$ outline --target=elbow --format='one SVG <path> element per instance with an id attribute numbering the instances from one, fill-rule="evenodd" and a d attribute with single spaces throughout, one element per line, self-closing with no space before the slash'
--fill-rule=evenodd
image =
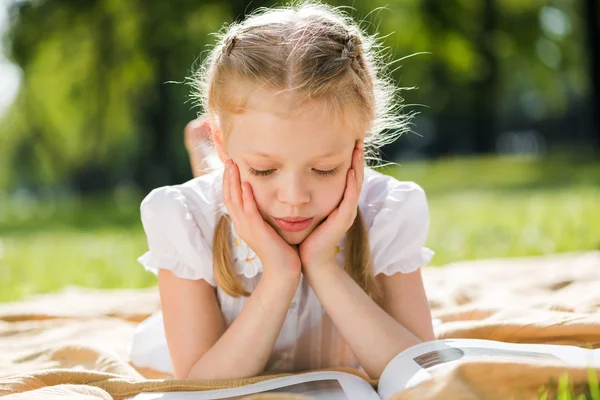
<path id="1" fill-rule="evenodd" d="M 411 331 L 415 339 L 418 340 L 418 343 L 427 342 L 436 340 L 436 336 L 432 322 L 422 325 Z"/>
<path id="2" fill-rule="evenodd" d="M 209 377 L 205 377 L 206 373 L 198 366 L 198 361 L 190 366 L 178 368 L 174 365 L 174 371 L 173 375 L 175 380 L 205 380 L 212 379 Z"/>
<path id="3" fill-rule="evenodd" d="M 436 335 L 433 326 L 433 324 L 429 324 L 427 330 L 419 335 L 419 337 L 423 342 L 427 342 L 437 340 Z"/>
<path id="4" fill-rule="evenodd" d="M 191 376 L 193 368 L 192 367 L 184 369 L 181 369 L 174 367 L 173 377 L 177 380 L 194 380 Z"/>
<path id="5" fill-rule="evenodd" d="M 181 378 L 175 376 L 176 379 L 180 379 L 196 381 L 203 381 L 225 379 L 229 378 L 226 376 L 219 376 L 220 374 L 215 370 L 209 370 L 202 368 L 195 367 L 190 369 L 186 374 L 182 374 Z"/>
<path id="6" fill-rule="evenodd" d="M 192 379 L 189 375 L 189 373 L 184 374 L 178 373 L 174 373 L 174 379 L 179 380 L 192 380 Z"/>
<path id="7" fill-rule="evenodd" d="M 194 381 L 199 381 L 216 380 L 219 378 L 216 378 L 214 372 L 201 371 L 191 369 L 187 374 L 183 374 L 180 378 L 176 375 L 175 374 L 175 379 L 189 380 Z M 228 379 L 226 378 L 221 378 L 224 379 Z"/>
<path id="8" fill-rule="evenodd" d="M 433 332 L 428 332 L 424 334 L 418 336 L 421 342 L 428 342 L 436 340 L 436 337 L 434 332 L 432 331 Z"/>
<path id="9" fill-rule="evenodd" d="M 221 368 L 215 368 L 215 366 L 204 368 L 200 368 L 196 367 L 191 369 L 187 374 L 182 374 L 182 378 L 175 376 L 175 379 L 181 379 L 197 381 L 211 381 L 228 380 L 252 378 L 260 374 L 263 371 L 245 370 L 227 367 Z"/>
<path id="10" fill-rule="evenodd" d="M 226 372 L 222 374 L 218 373 L 210 372 L 204 373 L 191 373 L 182 378 L 175 377 L 175 379 L 181 379 L 195 381 L 217 381 L 234 380 L 252 378 L 260 374 L 242 374 L 230 373 Z"/>

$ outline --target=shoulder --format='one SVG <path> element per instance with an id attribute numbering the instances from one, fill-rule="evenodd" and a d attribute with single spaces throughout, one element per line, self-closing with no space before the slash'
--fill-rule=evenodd
<path id="1" fill-rule="evenodd" d="M 221 169 L 190 180 L 181 184 L 164 186 L 153 189 L 142 201 L 139 207 L 143 218 L 157 218 L 167 222 L 175 222 L 181 220 L 193 221 L 205 225 L 211 225 L 210 228 L 214 227 L 215 219 L 218 215 L 218 211 L 221 206 L 221 178 L 223 173 Z"/>
<path id="2" fill-rule="evenodd" d="M 181 184 L 160 187 L 153 190 L 142 200 L 140 207 L 141 221 L 146 234 L 149 250 L 137 259 L 146 269 L 156 274 L 159 269 L 170 269 L 178 277 L 189 279 L 204 279 L 215 287 L 215 283 L 212 273 L 212 245 L 215 227 L 222 209 L 220 178 L 223 172 L 215 171 L 209 174 L 196 178 Z"/>
<path id="3" fill-rule="evenodd" d="M 373 227 L 373 223 L 379 220 L 397 217 L 400 214 L 413 215 L 428 214 L 428 207 L 427 198 L 424 189 L 416 183 L 411 181 L 401 181 L 391 176 L 384 174 L 366 167 L 364 180 L 359 203 L 359 207 L 365 220 L 365 224 L 367 228 Z"/>
<path id="4" fill-rule="evenodd" d="M 400 181 L 395 178 L 370 169 L 366 169 L 359 205 L 367 230 L 374 270 L 375 274 L 383 273 L 389 275 L 399 272 L 407 273 L 427 264 L 435 253 L 425 246 L 429 230 L 430 217 L 427 197 L 422 187 L 413 181 Z"/>

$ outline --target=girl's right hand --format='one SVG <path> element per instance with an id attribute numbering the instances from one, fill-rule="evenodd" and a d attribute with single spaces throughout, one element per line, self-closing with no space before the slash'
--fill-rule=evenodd
<path id="1" fill-rule="evenodd" d="M 258 210 L 250 184 L 246 182 L 242 183 L 237 165 L 230 159 L 225 162 L 225 169 L 223 179 L 223 199 L 233 223 L 235 231 L 250 247 L 257 255 L 261 261 L 265 275 L 280 275 L 298 279 L 301 271 L 301 263 L 297 246 L 293 247 L 284 241 L 269 224 L 265 222 Z"/>

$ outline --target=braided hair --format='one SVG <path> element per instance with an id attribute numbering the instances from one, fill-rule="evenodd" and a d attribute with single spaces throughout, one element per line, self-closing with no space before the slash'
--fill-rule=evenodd
<path id="1" fill-rule="evenodd" d="M 353 20 L 335 7 L 307 0 L 298 5 L 261 9 L 240 22 L 229 25 L 218 35 L 218 42 L 199 69 L 194 80 L 197 99 L 202 110 L 223 133 L 225 139 L 231 129 L 232 115 L 243 113 L 252 106 L 251 99 L 257 88 L 270 90 L 275 94 L 284 93 L 292 95 L 291 111 L 306 101 L 319 101 L 322 111 L 341 123 L 343 128 L 357 137 L 364 137 L 366 160 L 377 160 L 376 153 L 379 147 L 393 141 L 401 134 L 409 130 L 409 116 L 399 113 L 401 98 L 397 96 L 398 90 L 384 74 L 384 66 L 376 50 L 378 46 L 374 37 L 364 34 Z M 345 255 L 345 268 L 353 279 L 374 299 L 379 299 L 380 291 L 373 273 L 367 233 L 360 211 L 346 236 Z M 231 296 L 250 295 L 237 279 L 231 265 L 232 239 L 229 230 L 229 221 L 225 213 L 219 216 L 213 242 L 213 265 L 217 284 Z"/>

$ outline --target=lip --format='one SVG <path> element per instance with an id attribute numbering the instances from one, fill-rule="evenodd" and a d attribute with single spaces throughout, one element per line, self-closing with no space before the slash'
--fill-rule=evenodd
<path id="1" fill-rule="evenodd" d="M 293 232 L 299 232 L 309 227 L 315 217 L 310 218 L 298 217 L 286 217 L 284 218 L 274 218 L 277 225 L 282 229 L 286 231 Z"/>

